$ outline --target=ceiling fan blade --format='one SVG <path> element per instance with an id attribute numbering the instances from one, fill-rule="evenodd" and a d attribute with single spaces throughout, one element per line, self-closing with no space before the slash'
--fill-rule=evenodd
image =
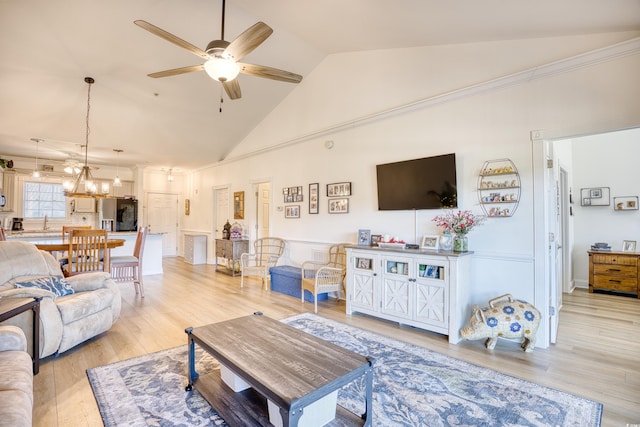
<path id="1" fill-rule="evenodd" d="M 225 53 L 237 61 L 241 59 L 252 51 L 262 43 L 273 33 L 273 29 L 263 22 L 258 22 L 243 32 L 234 40 L 230 44 L 225 50 Z"/>
<path id="2" fill-rule="evenodd" d="M 241 73 L 264 78 L 293 83 L 299 83 L 303 77 L 297 74 L 290 72 L 266 66 L 243 63 L 238 63 Z"/>
<path id="3" fill-rule="evenodd" d="M 200 71 L 204 70 L 204 65 L 195 65 L 173 69 L 148 74 L 149 77 L 156 78 L 171 76 L 192 72 L 196 71 Z"/>
<path id="4" fill-rule="evenodd" d="M 241 91 L 239 83 L 237 79 L 235 79 L 231 81 L 222 82 L 223 88 L 224 86 L 225 91 L 231 100 L 233 100 L 241 98 Z"/>
<path id="5" fill-rule="evenodd" d="M 143 20 L 135 20 L 134 23 L 144 29 L 180 47 L 185 49 L 198 56 L 206 60 L 210 59 L 210 57 L 207 53 L 195 46 L 164 30 L 158 27 Z"/>

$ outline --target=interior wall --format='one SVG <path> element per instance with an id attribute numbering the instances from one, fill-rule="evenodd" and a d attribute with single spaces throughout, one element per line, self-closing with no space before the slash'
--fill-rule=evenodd
<path id="1" fill-rule="evenodd" d="M 534 78 L 535 69 L 530 80 L 440 100 L 436 80 L 449 71 L 443 66 L 426 81 L 420 73 L 413 72 L 401 77 L 404 105 L 420 96 L 433 95 L 432 102 L 395 110 L 401 100 L 378 78 L 379 68 L 371 65 L 386 63 L 388 51 L 355 56 L 346 62 L 330 58 L 320 67 L 324 73 L 313 72 L 246 140 L 247 145 L 238 150 L 236 158 L 196 172 L 193 178 L 203 189 L 232 182 L 232 191 L 251 191 L 251 184 L 266 176 L 272 177 L 272 235 L 287 238 L 288 248 L 282 263 L 298 265 L 313 256 L 313 251 L 334 242 L 355 242 L 358 228 L 371 229 L 373 234 L 391 234 L 413 244 L 424 234 L 439 234 L 431 219 L 441 211 L 377 211 L 375 164 L 456 152 L 459 208 L 481 213 L 476 190 L 478 174 L 485 160 L 510 158 L 521 175 L 522 197 L 515 215 L 510 218 L 492 218 L 468 236 L 470 249 L 474 251 L 472 267 L 471 302 L 484 305 L 495 296 L 510 292 L 516 298 L 532 301 L 540 297 L 534 285 L 534 244 L 532 147 L 531 130 L 550 130 L 568 135 L 585 132 L 593 128 L 606 129 L 619 128 L 640 117 L 639 83 L 640 55 L 628 55 Z M 476 85 L 473 62 L 477 62 L 485 79 L 502 77 L 517 67 L 505 59 L 506 65 L 492 57 L 485 62 L 482 55 L 473 55 L 473 61 L 451 71 L 458 76 L 457 82 Z M 518 53 L 529 64 L 549 60 L 543 47 L 563 45 L 564 53 L 585 51 L 585 39 L 561 39 L 522 43 L 528 48 Z M 328 214 L 325 184 L 345 181 L 353 183 L 348 214 Z M 303 185 L 305 198 L 301 204 L 301 218 L 284 219 L 282 188 Z M 308 214 L 308 183 L 321 183 L 320 214 Z M 377 109 L 385 107 L 393 113 L 350 122 L 349 117 L 361 117 L 374 101 Z M 196 227 L 206 229 L 212 227 L 203 217 Z M 438 49 L 439 57 L 446 61 L 448 47 Z M 339 73 L 345 81 L 336 89 L 335 78 Z M 607 38 L 592 37 L 595 46 Z M 327 140 L 333 141 L 333 149 L 324 147 Z M 396 64 L 399 70 L 407 69 L 408 64 Z M 210 192 L 200 191 L 201 197 L 209 197 Z M 259 154 L 247 155 L 251 150 L 260 150 Z M 357 68 L 358 73 L 350 73 L 350 67 Z M 424 49 L 413 49 L 418 56 Z M 245 206 L 250 212 L 256 206 Z"/>
<path id="2" fill-rule="evenodd" d="M 640 128 L 594 135 L 573 139 L 573 160 L 574 164 L 573 187 L 575 189 L 574 216 L 575 229 L 573 255 L 574 274 L 577 287 L 588 288 L 588 260 L 587 251 L 594 242 L 607 242 L 615 250 L 621 250 L 623 240 L 631 240 L 640 241 L 640 210 L 615 211 L 613 197 L 640 196 L 638 185 L 640 181 L 640 169 L 637 164 L 637 160 L 640 156 Z M 580 206 L 580 188 L 610 187 L 610 206 Z"/>

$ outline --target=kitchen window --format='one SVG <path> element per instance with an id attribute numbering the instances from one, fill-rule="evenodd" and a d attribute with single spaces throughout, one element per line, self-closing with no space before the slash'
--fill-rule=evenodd
<path id="1" fill-rule="evenodd" d="M 61 183 L 46 183 L 29 181 L 25 181 L 23 185 L 23 214 L 24 218 L 42 218 L 46 216 L 50 218 L 66 218 L 66 205 L 63 187 Z"/>

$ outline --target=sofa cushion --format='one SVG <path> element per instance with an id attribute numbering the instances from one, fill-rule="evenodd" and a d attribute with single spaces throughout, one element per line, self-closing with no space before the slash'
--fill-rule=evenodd
<path id="1" fill-rule="evenodd" d="M 1 369 L 0 380 L 0 426 L 32 426 L 33 391 L 33 375 L 32 371 L 33 367 L 31 358 L 28 353 L 21 351 L 4 351 L 0 353 L 0 365 Z"/>
<path id="2" fill-rule="evenodd" d="M 74 290 L 64 278 L 55 276 L 50 276 L 44 277 L 25 282 L 16 282 L 16 288 L 24 288 L 33 287 L 47 290 L 58 296 L 66 296 L 74 293 Z"/>
<path id="3" fill-rule="evenodd" d="M 114 297 L 114 293 L 106 288 L 88 292 L 79 292 L 59 298 L 56 302 L 57 307 L 60 313 L 63 325 L 66 325 L 103 310 L 112 305 Z"/>

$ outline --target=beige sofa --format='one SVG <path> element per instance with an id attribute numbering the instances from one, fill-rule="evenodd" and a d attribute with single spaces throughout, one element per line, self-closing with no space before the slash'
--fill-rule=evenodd
<path id="1" fill-rule="evenodd" d="M 61 353 L 93 337 L 110 329 L 119 316 L 121 308 L 121 297 L 119 289 L 108 273 L 99 272 L 76 275 L 66 279 L 74 293 L 66 296 L 56 296 L 52 291 L 36 288 L 19 288 L 16 284 L 39 278 L 52 277 L 62 278 L 60 266 L 53 256 L 47 252 L 38 250 L 36 246 L 28 242 L 14 241 L 2 241 L 0 245 L 0 297 L 42 297 L 40 305 L 40 357 Z M 32 330 L 32 317 L 30 313 L 24 313 L 6 321 L 1 324 L 19 326 L 28 338 Z"/>
<path id="2" fill-rule="evenodd" d="M 21 426 L 32 426 L 33 394 L 33 367 L 32 360 L 27 350 L 27 340 L 22 330 L 15 326 L 0 326 L 0 426 L 22 427 Z"/>

